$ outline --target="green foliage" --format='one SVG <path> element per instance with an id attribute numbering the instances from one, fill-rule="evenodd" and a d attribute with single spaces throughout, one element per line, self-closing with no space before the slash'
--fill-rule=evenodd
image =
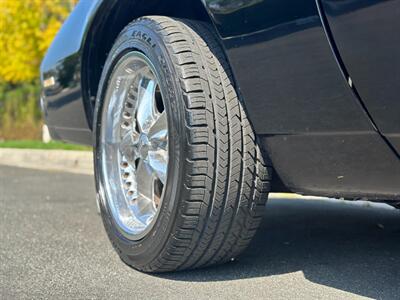
<path id="1" fill-rule="evenodd" d="M 72 0 L 0 0 L 0 50 L 0 80 L 13 83 L 28 82 L 35 80 L 38 76 L 39 65 L 42 58 L 54 37 L 76 1 Z"/>
<path id="2" fill-rule="evenodd" d="M 25 138 L 26 139 L 38 139 L 41 135 L 41 116 L 39 106 L 39 65 L 52 40 L 73 7 L 78 0 L 0 0 L 0 129 L 0 140 Z"/>
<path id="3" fill-rule="evenodd" d="M 39 106 L 39 87 L 37 83 L 23 83 L 16 85 L 14 84 L 0 83 L 0 140 L 5 139 L 17 139 L 21 138 L 34 139 L 40 138 L 41 134 L 41 114 Z"/>
<path id="4" fill-rule="evenodd" d="M 40 141 L 32 140 L 8 140 L 10 141 L 6 141 L 0 142 L 0 148 L 10 148 L 33 149 L 43 149 L 54 150 L 54 149 L 71 150 L 90 151 L 93 149 L 90 147 L 70 144 L 61 142 L 53 141 L 52 141 L 48 143 L 44 143 Z"/>

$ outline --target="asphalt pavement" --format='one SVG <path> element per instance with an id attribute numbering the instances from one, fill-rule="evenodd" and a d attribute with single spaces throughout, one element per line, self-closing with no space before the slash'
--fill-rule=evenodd
<path id="1" fill-rule="evenodd" d="M 381 205 L 355 204 L 343 201 L 330 201 L 318 199 L 273 199 L 266 205 L 264 222 L 252 244 L 239 260 L 226 265 L 199 270 L 157 275 L 149 275 L 138 272 L 121 262 L 108 241 L 96 209 L 93 178 L 85 175 L 43 171 L 0 166 L 0 299 L 234 299 L 349 299 L 366 297 L 377 299 L 400 299 L 400 211 Z"/>

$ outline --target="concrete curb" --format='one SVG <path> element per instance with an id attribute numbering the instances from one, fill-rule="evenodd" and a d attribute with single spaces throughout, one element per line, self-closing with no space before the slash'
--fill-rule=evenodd
<path id="1" fill-rule="evenodd" d="M 45 170 L 60 171 L 83 174 L 93 174 L 93 153 L 89 151 L 56 150 L 23 149 L 0 148 L 0 164 L 4 165 Z"/>

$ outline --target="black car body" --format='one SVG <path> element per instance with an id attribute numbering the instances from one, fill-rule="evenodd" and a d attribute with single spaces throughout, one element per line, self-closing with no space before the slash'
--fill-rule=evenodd
<path id="1" fill-rule="evenodd" d="M 161 15 L 202 21 L 211 24 L 215 29 L 232 69 L 235 82 L 250 120 L 274 169 L 272 191 L 291 191 L 296 193 L 357 199 L 362 198 L 373 200 L 400 200 L 400 1 L 356 0 L 306 0 L 302 1 L 282 0 L 145 0 L 81 0 L 58 34 L 41 65 L 41 77 L 43 88 L 42 105 L 52 138 L 92 145 L 92 136 L 94 103 L 103 66 L 114 41 L 122 29 L 132 20 L 144 15 Z"/>

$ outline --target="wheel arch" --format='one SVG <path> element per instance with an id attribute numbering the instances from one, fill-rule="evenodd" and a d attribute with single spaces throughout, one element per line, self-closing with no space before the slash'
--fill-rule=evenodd
<path id="1" fill-rule="evenodd" d="M 142 1 L 122 0 L 106 1 L 102 0 L 93 16 L 87 31 L 87 35 L 84 43 L 82 55 L 82 71 L 83 99 L 89 126 L 92 129 L 94 104 L 103 67 L 109 51 L 118 35 L 125 26 L 134 19 L 147 15 L 161 15 L 170 17 L 191 19 L 206 22 L 212 25 L 212 21 L 202 0 L 150 0 Z"/>
<path id="2" fill-rule="evenodd" d="M 213 15 L 207 10 L 207 5 L 204 0 L 194 0 L 190 1 L 184 0 L 146 0 L 146 5 L 140 5 L 137 1 L 127 0 L 123 0 L 103 1 L 98 8 L 88 29 L 87 36 L 84 45 L 82 57 L 82 73 L 83 99 L 89 126 L 92 129 L 94 105 L 102 71 L 105 62 L 109 51 L 118 35 L 125 26 L 134 19 L 147 15 L 158 15 L 202 21 L 211 24 L 217 33 L 217 30 L 213 23 Z M 273 176 L 271 183 L 272 192 L 289 192 L 289 190 L 278 176 Z"/>

